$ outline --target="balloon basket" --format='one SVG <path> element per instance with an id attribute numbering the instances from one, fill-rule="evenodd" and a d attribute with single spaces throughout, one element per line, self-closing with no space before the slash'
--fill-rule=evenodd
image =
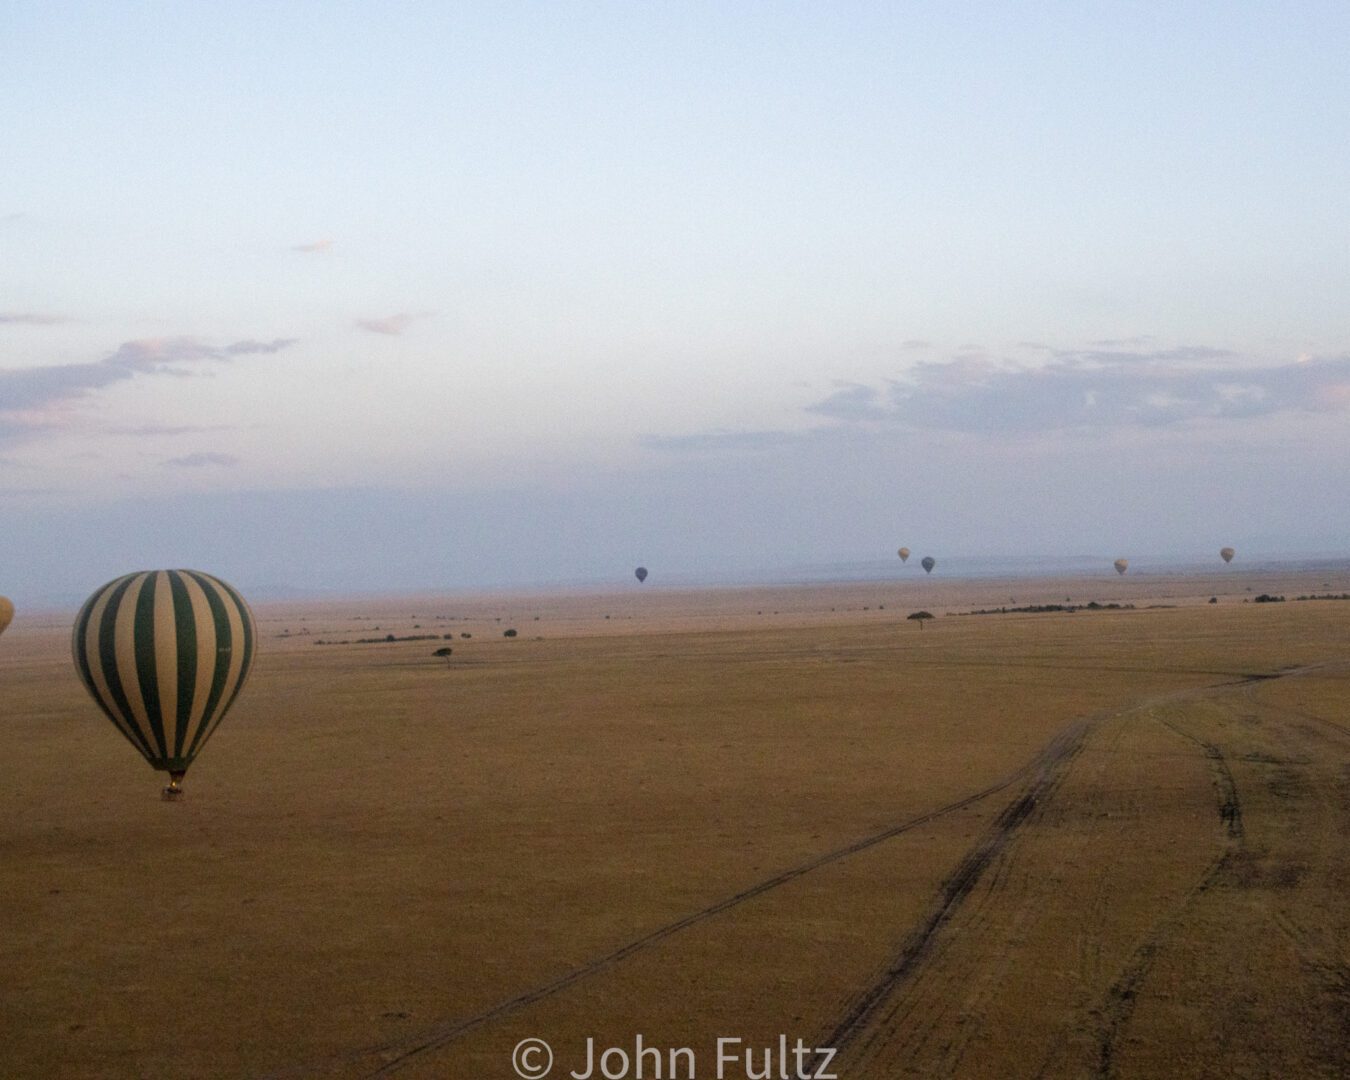
<path id="1" fill-rule="evenodd" d="M 172 802 L 181 801 L 183 794 L 183 790 L 180 785 L 181 776 L 171 776 L 171 780 L 168 786 L 162 789 L 161 796 L 161 800 L 167 802 Z"/>

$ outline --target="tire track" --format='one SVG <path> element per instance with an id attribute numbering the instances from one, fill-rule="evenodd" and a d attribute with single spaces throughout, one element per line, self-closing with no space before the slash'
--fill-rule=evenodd
<path id="1" fill-rule="evenodd" d="M 907 941 L 895 963 L 888 966 L 877 983 L 852 1003 L 833 1036 L 853 1040 L 888 996 L 920 966 L 940 929 L 952 918 L 989 866 L 1018 829 L 1053 790 L 1064 767 L 1081 748 L 1087 735 L 1106 718 L 1164 703 L 1191 698 L 1275 676 L 1216 671 L 1212 673 L 1237 677 L 1232 681 L 1177 691 L 1094 714 L 1070 723 L 1027 763 L 981 790 L 801 863 L 706 907 L 664 925 L 562 975 L 472 1015 L 429 1028 L 416 1035 L 364 1047 L 318 1061 L 265 1074 L 263 1080 L 296 1080 L 345 1066 L 350 1067 L 377 1057 L 382 1063 L 362 1076 L 367 1080 L 390 1076 L 421 1056 L 441 1048 L 472 1031 L 564 991 L 677 934 L 820 869 L 971 806 L 1032 777 L 1029 788 L 1002 810 L 978 846 L 970 851 L 943 885 L 937 905 Z M 820 1045 L 839 1048 L 841 1044 L 827 1041 Z"/>
<path id="2" fill-rule="evenodd" d="M 1100 1080 L 1107 1080 L 1115 1074 L 1115 1046 L 1132 1017 L 1140 988 L 1150 972 L 1155 958 L 1166 941 L 1181 924 L 1195 902 L 1222 880 L 1245 845 L 1245 837 L 1241 801 L 1231 769 L 1221 749 L 1215 744 L 1191 734 L 1163 717 L 1156 717 L 1160 723 L 1201 750 L 1208 762 L 1215 791 L 1219 819 L 1225 834 L 1226 849 L 1210 863 L 1201 879 L 1169 913 L 1157 922 L 1109 988 L 1098 1011 L 1102 1021 L 1098 1044 L 1096 1075 Z"/>
<path id="3" fill-rule="evenodd" d="M 1039 768 L 1045 757 L 1046 751 L 990 786 L 926 813 L 904 821 L 801 863 L 695 912 L 667 924 L 553 980 L 540 985 L 474 1015 L 433 1028 L 406 1039 L 365 1047 L 316 1063 L 267 1074 L 264 1080 L 282 1080 L 312 1076 L 315 1069 L 351 1065 L 369 1057 L 386 1056 L 382 1066 L 365 1075 L 372 1079 L 390 1075 L 415 1058 L 439 1048 L 477 1028 L 554 995 L 637 954 L 674 935 L 820 869 L 975 804 L 1010 787 Z M 1071 730 L 1084 732 L 1092 721 L 1079 721 Z M 1064 739 L 1063 732 L 1052 744 Z"/>
<path id="4" fill-rule="evenodd" d="M 1031 785 L 1002 810 L 973 849 L 969 850 L 941 888 L 937 900 L 925 918 L 906 940 L 892 963 L 883 971 L 879 979 L 859 995 L 836 1025 L 824 1036 L 820 1046 L 832 1048 L 836 1056 L 844 1053 L 868 1028 L 895 992 L 918 970 L 933 951 L 940 931 L 953 919 L 994 860 L 1002 853 L 1020 827 L 1032 816 L 1041 801 L 1050 797 L 1068 763 L 1078 754 L 1088 733 L 1100 722 L 1100 716 L 1072 724 L 1052 740 L 1033 765 Z M 806 1074 L 811 1075 L 826 1064 L 824 1057 L 814 1058 Z"/>
<path id="5" fill-rule="evenodd" d="M 927 916 L 905 941 L 895 959 L 872 985 L 862 992 L 819 1045 L 834 1048 L 837 1060 L 851 1046 L 864 1055 L 881 1034 L 876 1021 L 891 1022 L 897 1016 L 897 1008 L 882 1016 L 885 1003 L 919 972 L 934 952 L 939 933 L 956 916 L 978 882 L 1042 802 L 1049 799 L 1090 732 L 1100 723 L 1105 714 L 1074 724 L 1049 744 L 1037 763 L 1028 791 L 1008 805 L 943 885 Z M 1241 806 L 1231 772 L 1219 748 L 1174 728 L 1179 734 L 1201 747 L 1210 763 L 1219 800 L 1219 814 L 1232 845 L 1241 843 L 1243 832 Z M 1102 1046 L 1113 1047 L 1116 1033 L 1126 1020 L 1135 994 L 1158 947 L 1151 936 L 1108 994 L 1108 1004 L 1118 999 L 1120 1019 L 1115 1024 L 1108 1020 Z M 1118 715 L 1198 698 L 1312 670 L 1300 668 L 1274 673 L 1244 673 L 1233 681 L 1162 695 L 1112 713 Z M 1209 867 L 1192 895 L 1207 891 L 1227 868 L 1227 854 Z M 822 1057 L 812 1063 L 818 1068 L 825 1063 Z"/>

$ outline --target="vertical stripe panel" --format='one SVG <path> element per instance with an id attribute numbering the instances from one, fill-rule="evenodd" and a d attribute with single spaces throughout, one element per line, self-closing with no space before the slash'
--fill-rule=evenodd
<path id="1" fill-rule="evenodd" d="M 240 646 L 236 648 L 237 660 L 232 666 L 221 716 L 232 707 L 247 678 L 251 666 L 255 635 L 255 630 L 250 610 L 239 595 L 226 583 L 217 579 L 213 579 L 222 592 L 229 608 L 237 615 Z"/>
<path id="2" fill-rule="evenodd" d="M 113 707 L 136 732 L 149 760 L 153 761 L 158 752 L 152 733 L 144 721 L 135 666 L 133 628 L 135 601 L 146 574 L 130 575 L 112 589 L 98 625 L 98 665 L 108 686 Z"/>
<path id="3" fill-rule="evenodd" d="M 223 713 L 222 704 L 230 657 L 233 651 L 234 640 L 231 635 L 231 624 L 221 596 L 212 578 L 206 575 L 194 572 L 190 575 L 200 587 L 207 601 L 215 631 L 216 647 L 212 657 L 212 681 L 201 723 L 194 733 L 188 752 L 188 757 L 194 755 L 207 738 L 217 719 Z"/>
<path id="4" fill-rule="evenodd" d="M 230 638 L 232 645 L 228 657 L 222 653 L 218 655 L 218 664 L 225 668 L 220 704 L 210 725 L 202 731 L 199 746 L 205 743 L 227 713 L 242 684 L 246 671 L 245 665 L 251 640 L 249 618 L 241 603 L 228 587 L 217 579 L 204 575 L 214 589 L 220 605 L 228 622 Z"/>
<path id="5" fill-rule="evenodd" d="M 152 618 L 153 634 L 153 679 L 150 689 L 155 698 L 167 756 L 174 759 L 179 753 L 176 740 L 178 721 L 179 638 L 169 574 L 165 571 L 158 571 L 153 576 L 154 585 Z"/>
<path id="6" fill-rule="evenodd" d="M 156 661 L 154 647 L 154 601 L 156 589 L 157 572 L 148 572 L 142 579 L 135 597 L 128 595 L 123 602 L 124 607 L 133 609 L 130 613 L 131 652 L 134 662 L 135 680 L 140 697 L 143 722 L 148 725 L 161 760 L 168 756 L 156 684 Z M 119 663 L 122 654 L 119 647 Z"/>
<path id="7" fill-rule="evenodd" d="M 198 628 L 189 595 L 181 574 L 175 570 L 167 573 L 172 595 L 174 624 L 176 639 L 176 676 L 177 692 L 174 704 L 176 721 L 173 727 L 172 742 L 175 757 L 181 757 L 186 751 L 196 689 L 198 668 Z"/>
<path id="8" fill-rule="evenodd" d="M 183 571 L 180 577 L 191 604 L 197 646 L 194 677 L 193 705 L 187 724 L 187 737 L 184 754 L 190 757 L 208 712 L 216 665 L 217 641 L 216 627 L 209 602 L 198 580 L 192 573 Z"/>
<path id="9" fill-rule="evenodd" d="M 152 751 L 142 738 L 138 730 L 128 724 L 115 699 L 101 655 L 101 630 L 111 600 L 134 575 L 128 575 L 110 583 L 90 598 L 76 623 L 76 640 L 75 647 L 77 668 L 83 682 L 102 711 L 141 754 L 149 759 Z"/>

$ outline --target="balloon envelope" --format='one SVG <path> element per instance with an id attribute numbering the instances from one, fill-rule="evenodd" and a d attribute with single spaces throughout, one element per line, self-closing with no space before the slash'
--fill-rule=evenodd
<path id="1" fill-rule="evenodd" d="M 645 581 L 648 575 L 648 571 L 645 567 L 639 566 L 634 572 L 637 579 L 640 583 Z"/>
<path id="2" fill-rule="evenodd" d="M 937 563 L 934 558 L 930 556 L 922 558 L 921 564 L 926 573 L 930 573 Z"/>
<path id="3" fill-rule="evenodd" d="M 87 600 L 77 617 L 72 634 L 73 657 L 78 674 L 97 705 L 153 768 L 170 772 L 175 780 L 184 773 L 229 709 L 250 672 L 257 634 L 249 607 L 231 586 L 209 575 L 191 570 L 161 570 L 128 574 L 104 585 Z"/>
<path id="4" fill-rule="evenodd" d="M 906 547 L 902 547 L 898 549 L 898 555 L 903 562 L 907 562 L 911 550 Z"/>
<path id="5" fill-rule="evenodd" d="M 11 601 L 5 597 L 0 596 L 0 633 L 3 633 L 12 620 L 14 613 L 14 607 Z"/>
<path id="6" fill-rule="evenodd" d="M 1220 550 L 1220 555 L 1225 563 L 1230 563 L 1235 555 L 1235 549 L 1231 547 L 1225 547 Z"/>
<path id="7" fill-rule="evenodd" d="M 1119 574 L 1123 575 L 1126 571 L 1128 567 L 1128 560 L 1123 558 L 1118 558 L 1113 564 L 1114 567 Z"/>

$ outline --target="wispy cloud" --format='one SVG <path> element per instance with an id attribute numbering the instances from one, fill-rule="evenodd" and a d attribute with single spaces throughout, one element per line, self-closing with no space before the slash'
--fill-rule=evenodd
<path id="1" fill-rule="evenodd" d="M 977 357 L 917 364 L 905 377 L 889 381 L 884 387 L 847 384 L 806 409 L 809 413 L 843 423 L 883 423 L 918 429 L 939 429 L 976 433 L 1003 433 L 1119 427 L 1160 427 L 1205 419 L 1236 420 L 1287 412 L 1317 412 L 1344 408 L 1350 391 L 1350 355 L 1282 364 L 1220 363 L 1234 359 L 1231 352 L 1197 345 L 1145 352 L 1099 349 L 1057 352 L 1049 364 L 1033 367 L 1004 364 Z"/>
<path id="2" fill-rule="evenodd" d="M 92 362 L 0 370 L 0 438 L 52 426 L 52 419 L 45 411 L 71 402 L 103 388 L 138 376 L 171 375 L 183 377 L 200 374 L 200 365 L 228 363 L 242 356 L 275 353 L 292 345 L 296 339 L 276 339 L 268 341 L 243 340 L 219 347 L 193 337 L 179 337 L 136 340 L 123 343 L 111 355 Z"/>
<path id="3" fill-rule="evenodd" d="M 356 326 L 367 331 L 388 336 L 399 336 L 412 322 L 429 317 L 430 313 L 426 312 L 412 313 L 402 312 L 381 318 L 365 319 L 356 319 Z"/>
<path id="4" fill-rule="evenodd" d="M 186 425 L 145 424 L 129 426 L 110 425 L 103 427 L 102 431 L 108 434 L 136 437 L 173 437 L 190 434 L 212 433 L 238 429 L 233 425 Z"/>
<path id="5" fill-rule="evenodd" d="M 222 467 L 236 465 L 240 459 L 232 455 L 215 452 L 196 452 L 168 459 L 162 463 L 165 467 L 182 468 L 198 468 L 214 466 Z"/>
<path id="6" fill-rule="evenodd" d="M 69 323 L 71 320 L 65 317 L 45 313 L 31 312 L 0 312 L 0 325 L 26 325 L 37 326 L 60 325 Z"/>
<path id="7" fill-rule="evenodd" d="M 720 451 L 726 450 L 743 451 L 769 450 L 798 442 L 802 436 L 798 433 L 783 431 L 745 431 L 719 430 L 710 432 L 672 436 L 648 435 L 640 438 L 639 443 L 648 448 L 661 451 L 683 452 Z"/>
<path id="8" fill-rule="evenodd" d="M 838 380 L 826 397 L 804 407 L 804 413 L 823 422 L 805 430 L 712 431 L 676 436 L 646 435 L 640 443 L 649 449 L 677 454 L 764 450 L 836 437 L 929 432 L 996 436 L 1162 429 L 1184 432 L 1200 422 L 1234 423 L 1281 414 L 1350 412 L 1350 355 L 1320 357 L 1303 355 L 1288 363 L 1256 362 L 1220 348 L 1190 345 L 1133 352 L 1116 340 L 1080 350 L 1050 350 L 1051 361 L 1035 366 L 992 360 L 977 353 L 959 354 L 949 360 L 918 362 L 902 376 L 877 384 Z"/>
<path id="9" fill-rule="evenodd" d="M 295 245 L 290 249 L 297 252 L 322 254 L 330 252 L 334 245 L 334 241 L 328 237 L 310 242 Z"/>

